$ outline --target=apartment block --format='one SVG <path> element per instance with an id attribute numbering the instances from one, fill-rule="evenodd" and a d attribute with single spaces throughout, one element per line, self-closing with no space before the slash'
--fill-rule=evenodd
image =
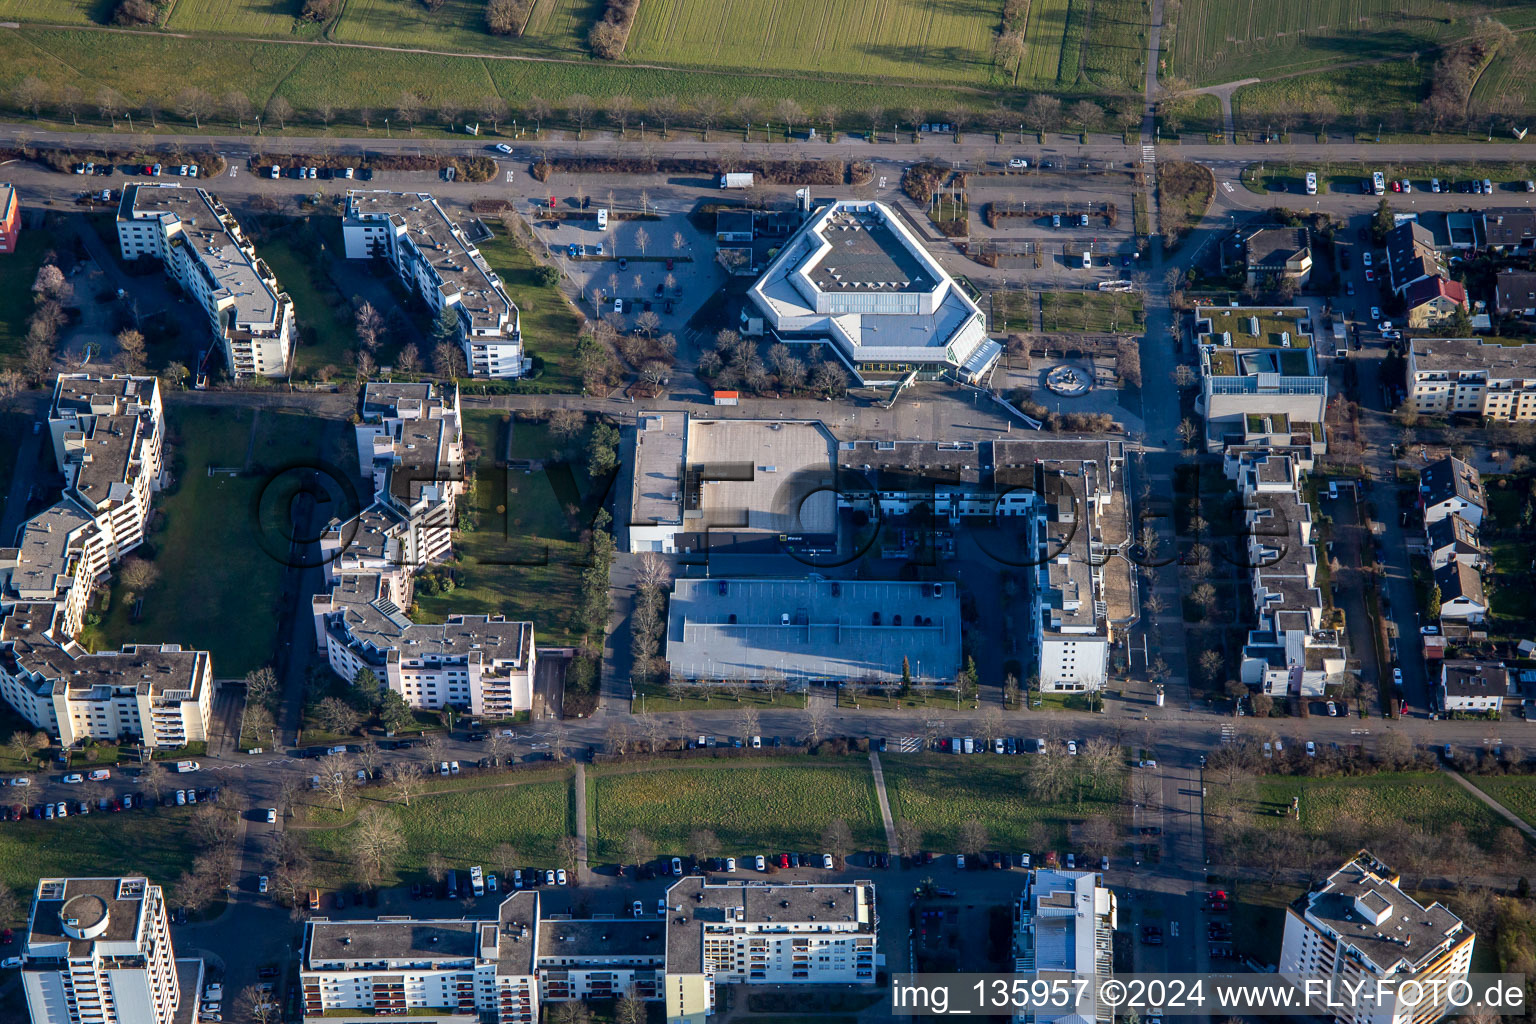
<path id="1" fill-rule="evenodd" d="M 1102 884 L 1102 876 L 1095 872 L 1036 869 L 1030 872 L 1026 886 L 1015 908 L 1015 974 L 1087 983 L 1081 1004 L 1016 1014 L 1014 1020 L 1020 1024 L 1044 1024 L 1054 1022 L 1112 1024 L 1115 1007 L 1100 1002 L 1098 996 L 1102 984 L 1113 976 L 1113 935 L 1117 925 L 1117 899 L 1113 891 Z"/>
<path id="2" fill-rule="evenodd" d="M 318 918 L 307 920 L 300 958 L 300 981 L 303 1021 L 362 1024 L 384 1017 L 429 1017 L 440 1024 L 534 1024 L 539 1018 L 539 989 L 537 961 L 538 895 L 527 890 L 510 895 L 500 905 L 494 918 L 426 919 L 403 918 L 340 921 Z"/>
<path id="3" fill-rule="evenodd" d="M 1399 889 L 1400 877 L 1366 851 L 1362 851 L 1322 883 L 1300 896 L 1287 908 L 1278 973 L 1299 985 L 1303 979 L 1331 977 L 1336 985 L 1358 985 L 1412 974 L 1423 985 L 1426 998 L 1416 1006 L 1398 1000 L 1370 1008 L 1338 1007 L 1334 1018 L 1346 1024 L 1433 1024 L 1448 1013 L 1442 988 L 1438 991 L 1429 983 L 1464 980 L 1470 971 L 1475 935 L 1457 916 L 1437 902 L 1426 907 Z"/>
<path id="4" fill-rule="evenodd" d="M 1318 368 L 1308 309 L 1300 307 L 1216 307 L 1197 307 L 1195 314 L 1195 343 L 1200 356 L 1201 392 L 1195 406 L 1206 422 L 1205 447 L 1213 452 L 1236 446 L 1293 447 L 1312 454 L 1326 451 L 1326 437 L 1323 425 L 1327 398 L 1327 378 Z"/>
<path id="5" fill-rule="evenodd" d="M 0 183 L 0 254 L 15 253 L 21 226 L 18 192 L 11 183 Z"/>
<path id="6" fill-rule="evenodd" d="M 1520 422 L 1536 420 L 1536 344 L 1502 345 L 1477 338 L 1412 338 L 1409 343 L 1407 375 L 1408 397 L 1417 413 L 1432 415 L 1463 414 L 1501 422 Z"/>
<path id="7" fill-rule="evenodd" d="M 161 261 L 167 273 L 203 310 L 232 377 L 283 377 L 289 373 L 295 327 L 294 307 L 288 295 L 281 291 L 274 274 L 258 256 L 231 212 L 205 189 L 168 183 L 129 182 L 124 186 L 117 215 L 117 231 L 122 257 L 130 261 L 149 256 Z"/>
<path id="8" fill-rule="evenodd" d="M 502 718 L 531 707 L 536 657 L 533 624 L 487 615 L 449 615 L 445 623 L 417 624 L 408 617 L 417 572 L 450 558 L 457 497 L 465 492 L 466 479 L 457 389 L 430 383 L 377 383 L 365 387 L 356 431 L 360 474 L 372 483 L 373 501 L 357 517 L 329 524 L 320 541 L 327 590 L 311 599 L 317 647 L 335 673 L 351 681 L 366 667 L 383 687 L 400 693 L 413 708 L 466 707 L 474 714 Z"/>
<path id="9" fill-rule="evenodd" d="M 666 959 L 666 924 L 660 917 L 585 919 L 575 919 L 567 915 L 551 915 L 540 918 L 537 961 L 540 1000 L 544 1004 L 628 996 L 654 1002 L 662 998 Z"/>
<path id="10" fill-rule="evenodd" d="M 352 190 L 348 192 L 342 224 L 346 258 L 387 258 L 406 287 L 417 293 L 435 311 L 454 309 L 459 321 L 459 340 L 470 376 L 506 379 L 519 377 L 526 371 L 518 310 L 499 279 L 459 225 L 452 220 L 434 197 L 425 193 L 402 193 L 379 190 Z"/>
<path id="11" fill-rule="evenodd" d="M 679 880 L 667 892 L 665 991 L 666 1017 L 669 1022 L 699 1022 L 716 1011 L 716 984 L 873 984 L 879 960 L 874 883 L 864 880 L 843 884 L 736 882 L 716 883 L 695 875 Z"/>
<path id="12" fill-rule="evenodd" d="M 164 421 L 157 380 L 151 376 L 66 374 L 57 379 L 47 421 L 49 437 L 65 486 L 61 499 L 22 525 L 17 547 L 0 549 L 0 696 L 31 723 L 68 745 L 94 740 L 138 739 L 153 747 L 177 747 L 205 739 L 213 688 L 211 663 L 206 652 L 183 650 L 177 645 L 134 644 L 115 651 L 91 653 L 77 643 L 92 590 L 110 574 L 112 564 L 143 542 L 152 496 L 162 486 Z"/>
<path id="13" fill-rule="evenodd" d="M 163 892 L 144 877 L 44 878 L 38 882 L 22 951 L 21 982 L 32 1024 L 179 1024 L 195 1022 L 203 965 L 200 959 L 176 960 L 172 946 Z"/>
<path id="14" fill-rule="evenodd" d="M 1503 664 L 1460 659 L 1448 659 L 1442 662 L 1439 684 L 1439 709 L 1446 713 L 1466 712 L 1485 713 L 1503 711 L 1505 699 L 1514 696 L 1511 686 L 1511 674 Z"/>
<path id="15" fill-rule="evenodd" d="M 1244 683 L 1274 697 L 1321 697 L 1328 683 L 1340 681 L 1345 670 L 1345 653 L 1337 630 L 1323 627 L 1323 597 L 1316 584 L 1317 553 L 1313 542 L 1311 510 L 1300 491 L 1300 475 L 1294 460 L 1285 454 L 1252 454 L 1237 463 L 1234 482 L 1242 501 L 1248 565 L 1257 627 L 1250 631 L 1243 652 L 1240 678 Z"/>

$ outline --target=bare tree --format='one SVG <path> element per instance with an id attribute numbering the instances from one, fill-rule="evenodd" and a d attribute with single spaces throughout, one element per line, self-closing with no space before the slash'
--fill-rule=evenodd
<path id="1" fill-rule="evenodd" d="M 371 353 L 379 347 L 385 325 L 384 318 L 370 302 L 364 301 L 355 313 L 355 327 L 358 340 L 363 349 Z"/>
<path id="2" fill-rule="evenodd" d="M 1107 815 L 1100 814 L 1089 817 L 1077 827 L 1077 841 L 1079 846 L 1092 857 L 1101 857 L 1107 855 L 1116 844 L 1119 834 L 1117 826 Z"/>
<path id="3" fill-rule="evenodd" d="M 827 723 L 828 714 L 823 701 L 808 699 L 806 709 L 806 726 L 807 744 L 813 746 L 820 742 L 821 734 Z"/>
<path id="4" fill-rule="evenodd" d="M 850 826 L 843 818 L 835 818 L 828 823 L 822 834 L 822 844 L 825 852 L 830 853 L 837 861 L 841 862 L 851 850 L 853 843 L 853 836 Z"/>
<path id="5" fill-rule="evenodd" d="M 320 758 L 317 763 L 317 772 L 319 779 L 319 791 L 328 797 L 337 801 L 339 810 L 344 811 L 347 798 L 351 793 L 355 780 L 349 757 L 345 754 L 332 754 Z"/>
<path id="6" fill-rule="evenodd" d="M 741 711 L 740 718 L 743 741 L 750 744 L 752 737 L 759 735 L 759 714 L 755 708 L 748 706 Z"/>
<path id="7" fill-rule="evenodd" d="M 924 833 L 921 827 L 915 822 L 909 819 L 899 819 L 895 824 L 895 833 L 898 855 L 907 858 L 915 857 L 922 848 L 924 837 Z"/>
<path id="8" fill-rule="evenodd" d="M 978 856 L 989 846 L 989 835 L 987 829 L 979 820 L 969 819 L 961 825 L 958 840 L 958 848 L 961 853 Z"/>
<path id="9" fill-rule="evenodd" d="M 255 986 L 249 986 L 240 992 L 234 1001 L 231 1010 L 232 1017 L 236 1020 L 253 1024 L 277 1024 L 281 1019 L 280 1007 L 266 992 Z"/>
<path id="10" fill-rule="evenodd" d="M 214 108 L 214 98 L 203 89 L 196 87 L 188 87 L 178 94 L 176 100 L 176 109 L 179 116 L 194 120 L 195 125 L 199 130 L 201 118 L 210 115 Z"/>
<path id="11" fill-rule="evenodd" d="M 276 96 L 271 99 L 266 108 L 268 119 L 278 119 L 280 130 L 285 130 L 287 119 L 293 117 L 294 112 L 290 103 L 281 96 Z"/>
<path id="12" fill-rule="evenodd" d="M 716 834 L 710 830 L 697 830 L 690 834 L 688 845 L 688 849 L 698 862 L 703 862 L 710 858 L 719 856 L 722 848 L 721 842 Z"/>
<path id="13" fill-rule="evenodd" d="M 392 794 L 408 807 L 412 798 L 420 792 L 424 784 L 424 775 L 419 763 L 412 761 L 401 761 L 390 764 L 386 772 L 387 784 Z"/>
<path id="14" fill-rule="evenodd" d="M 351 832 L 350 845 L 353 856 L 359 867 L 364 869 L 364 878 L 371 885 L 392 869 L 395 857 L 405 848 L 405 837 L 402 827 L 396 816 L 384 807 L 370 805 L 359 814 L 356 826 Z"/>

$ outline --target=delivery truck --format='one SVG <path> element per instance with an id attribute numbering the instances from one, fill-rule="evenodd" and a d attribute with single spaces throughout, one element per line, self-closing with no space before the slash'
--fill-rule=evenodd
<path id="1" fill-rule="evenodd" d="M 723 189 L 730 188 L 751 188 L 754 183 L 754 175 L 750 172 L 734 172 L 722 174 L 719 181 L 719 187 Z"/>

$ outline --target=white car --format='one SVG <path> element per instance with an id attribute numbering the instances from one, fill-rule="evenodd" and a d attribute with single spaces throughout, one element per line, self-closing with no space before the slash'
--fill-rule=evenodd
<path id="1" fill-rule="evenodd" d="M 186 798 L 187 794 L 185 790 L 177 790 L 175 796 L 177 806 L 182 806 L 186 804 Z"/>
<path id="2" fill-rule="evenodd" d="M 266 811 L 266 822 L 270 824 L 275 824 L 277 821 L 277 813 L 276 808 L 268 808 Z"/>
<path id="3" fill-rule="evenodd" d="M 512 149 L 509 145 L 502 143 L 497 143 L 494 148 L 497 152 L 509 155 L 513 153 Z"/>
<path id="4" fill-rule="evenodd" d="M 959 870 L 964 870 L 966 866 L 965 856 L 962 854 L 956 854 L 956 868 Z"/>
<path id="5" fill-rule="evenodd" d="M 62 782 L 66 784 L 78 784 L 83 783 L 84 777 L 78 773 L 70 773 L 62 777 Z"/>
<path id="6" fill-rule="evenodd" d="M 758 734 L 751 737 L 751 749 L 761 749 L 761 738 Z"/>
<path id="7" fill-rule="evenodd" d="M 642 917 L 643 913 L 643 905 L 642 901 L 637 899 L 632 902 L 632 916 L 636 918 Z"/>
<path id="8" fill-rule="evenodd" d="M 765 872 L 767 869 L 766 860 L 763 855 L 756 855 L 754 859 L 754 868 L 759 872 Z"/>
<path id="9" fill-rule="evenodd" d="M 487 888 L 490 893 L 496 893 L 500 890 L 497 876 L 493 873 L 486 875 L 485 882 Z"/>
<path id="10" fill-rule="evenodd" d="M 1432 193 L 1436 193 L 1437 194 L 1441 192 L 1441 185 L 1438 178 L 1432 178 L 1430 184 Z"/>
<path id="11" fill-rule="evenodd" d="M 683 875 L 683 866 L 680 857 L 671 858 L 670 866 L 672 875 L 679 877 Z"/>
<path id="12" fill-rule="evenodd" d="M 1076 756 L 1079 750 L 1075 741 L 1067 741 L 1067 750 L 1069 755 Z"/>
<path id="13" fill-rule="evenodd" d="M 1338 713 L 1337 705 L 1332 701 L 1327 701 L 1326 706 L 1329 717 L 1337 717 Z"/>
<path id="14" fill-rule="evenodd" d="M 567 885 L 567 875 L 565 870 L 562 868 L 556 870 L 556 885 L 563 886 Z"/>
<path id="15" fill-rule="evenodd" d="M 221 1010 L 221 1003 L 217 1002 L 205 1002 L 202 1006 L 202 1013 L 219 1013 Z"/>
<path id="16" fill-rule="evenodd" d="M 1029 165 L 1027 159 L 1015 157 L 1009 160 L 1008 165 L 1010 169 L 1027 169 Z"/>
<path id="17" fill-rule="evenodd" d="M 18 968 L 22 966 L 22 959 L 19 957 L 9 957 L 0 962 L 0 969 L 7 969 Z"/>
<path id="18" fill-rule="evenodd" d="M 1139 762 L 1139 767 L 1148 769 L 1157 767 L 1157 762 L 1152 759 L 1144 759 Z"/>
<path id="19" fill-rule="evenodd" d="M 1362 253 L 1362 264 L 1366 267 L 1371 267 L 1373 264 L 1373 255 L 1369 250 Z"/>
<path id="20" fill-rule="evenodd" d="M 1307 741 L 1305 747 L 1306 755 L 1310 757 L 1316 757 L 1316 747 L 1314 741 Z"/>
<path id="21" fill-rule="evenodd" d="M 10 780 L 10 785 L 16 787 L 23 787 L 30 786 L 31 782 L 30 778 L 26 776 L 19 776 Z"/>
<path id="22" fill-rule="evenodd" d="M 260 875 L 258 881 L 258 892 L 264 894 L 268 892 L 269 884 L 269 878 L 265 875 Z"/>
<path id="23" fill-rule="evenodd" d="M 449 762 L 449 769 L 451 774 L 460 774 L 460 763 L 456 760 Z"/>
<path id="24" fill-rule="evenodd" d="M 1110 864 L 1108 856 L 1102 856 L 1100 864 L 1100 872 L 1108 872 L 1110 868 Z"/>
<path id="25" fill-rule="evenodd" d="M 822 854 L 822 867 L 826 870 L 832 870 L 834 866 L 834 862 L 832 856 L 829 854 Z"/>
<path id="26" fill-rule="evenodd" d="M 667 912 L 667 905 L 665 897 L 660 897 L 657 901 L 657 912 L 659 916 L 666 916 Z"/>
<path id="27" fill-rule="evenodd" d="M 439 764 L 439 774 L 445 776 L 450 773 L 448 762 L 444 761 Z"/>
<path id="28" fill-rule="evenodd" d="M 1369 319 L 1374 323 L 1379 323 L 1381 318 L 1381 313 L 1379 307 L 1371 306 L 1369 312 Z"/>
<path id="29" fill-rule="evenodd" d="M 546 869 L 544 873 L 544 885 L 548 886 L 552 886 L 556 884 L 556 873 L 552 870 Z"/>
<path id="30" fill-rule="evenodd" d="M 1393 682 L 1395 687 L 1401 689 L 1403 686 L 1403 679 L 1402 672 L 1400 667 L 1394 667 L 1393 672 Z"/>
<path id="31" fill-rule="evenodd" d="M 736 871 L 736 861 L 734 857 L 727 857 L 725 864 L 725 871 L 731 873 Z"/>

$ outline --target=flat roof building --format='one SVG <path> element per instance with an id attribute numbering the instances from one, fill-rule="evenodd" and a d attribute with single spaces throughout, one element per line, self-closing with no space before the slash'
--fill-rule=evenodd
<path id="1" fill-rule="evenodd" d="M 1079 1003 L 1032 1013 L 1019 1013 L 1013 1018 L 1020 1024 L 1044 1024 L 1059 1021 L 1069 1024 L 1112 1024 L 1115 1006 L 1099 1001 L 1100 986 L 1113 976 L 1113 937 L 1117 924 L 1117 900 L 1114 892 L 1102 884 L 1102 877 L 1096 872 L 1037 869 L 1030 871 L 1026 887 L 1015 908 L 1015 973 L 1070 987 L 1075 980 L 1085 982 Z"/>
<path id="2" fill-rule="evenodd" d="M 1523 422 L 1536 420 L 1536 343 L 1505 345 L 1474 338 L 1413 338 L 1409 340 L 1407 379 L 1409 399 L 1419 414 L 1465 414 L 1503 422 Z"/>
<path id="3" fill-rule="evenodd" d="M 904 660 L 911 680 L 952 681 L 961 668 L 961 628 L 958 593 L 954 583 L 889 581 L 750 578 L 676 579 L 669 607 L 665 656 L 674 678 L 696 681 L 744 682 L 774 678 L 787 681 L 896 681 L 902 678 Z"/>
<path id="4" fill-rule="evenodd" d="M 169 183 L 128 182 L 123 189 L 117 215 L 117 232 L 123 259 L 132 261 L 147 255 L 161 260 L 167 272 L 206 312 L 212 334 L 220 344 L 229 371 L 235 378 L 254 376 L 279 377 L 289 374 L 295 318 L 293 303 L 243 233 L 233 214 L 206 189 Z"/>
<path id="5" fill-rule="evenodd" d="M 18 194 L 14 186 L 9 183 L 0 183 L 0 254 L 15 253 L 21 226 Z"/>
<path id="6" fill-rule="evenodd" d="M 1253 444 L 1296 446 L 1320 452 L 1324 450 L 1324 419 L 1327 397 L 1327 378 L 1318 369 L 1308 310 L 1302 307 L 1240 307 L 1212 306 L 1195 309 L 1195 330 L 1201 376 L 1201 391 L 1196 408 L 1205 417 L 1207 450 L 1217 451 L 1227 447 Z"/>
<path id="7" fill-rule="evenodd" d="M 38 881 L 21 955 L 21 982 L 32 1024 L 194 1024 L 201 985 L 202 960 L 179 961 L 174 957 L 163 892 L 144 877 L 99 877 L 95 878 L 44 878 Z"/>
<path id="8" fill-rule="evenodd" d="M 920 380 L 948 377 L 970 383 L 985 377 L 1001 354 L 1001 345 L 987 336 L 986 316 L 907 228 L 892 208 L 870 200 L 839 200 L 818 209 L 784 245 L 748 294 L 778 339 L 787 343 L 828 343 L 861 383 L 898 382 L 915 373 Z"/>
<path id="9" fill-rule="evenodd" d="M 1432 982 L 1465 981 L 1470 970 L 1475 934 L 1459 918 L 1437 902 L 1426 907 L 1400 889 L 1400 877 L 1363 849 L 1323 883 L 1297 898 L 1287 908 L 1278 973 L 1297 984 L 1308 978 L 1333 978 L 1335 984 L 1358 985 L 1380 979 L 1410 975 L 1423 984 L 1426 998 L 1411 1005 L 1398 996 L 1378 1008 L 1366 1003 L 1336 1007 L 1335 1018 L 1345 1024 L 1431 1024 L 1448 1013 L 1444 988 L 1432 988 Z"/>
<path id="10" fill-rule="evenodd" d="M 519 312 L 500 279 L 460 227 L 431 194 L 377 190 L 349 190 L 342 224 L 346 258 L 384 257 L 390 261 L 403 283 L 422 298 L 434 312 L 450 308 L 456 312 L 467 371 L 471 376 L 504 379 L 520 377 L 525 371 Z"/>
<path id="11" fill-rule="evenodd" d="M 879 964 L 875 886 L 868 880 L 828 884 L 809 883 L 715 882 L 689 875 L 668 889 L 666 897 L 665 1011 L 669 1024 L 700 1021 L 716 1011 L 716 984 L 806 985 L 811 984 L 873 985 Z"/>

